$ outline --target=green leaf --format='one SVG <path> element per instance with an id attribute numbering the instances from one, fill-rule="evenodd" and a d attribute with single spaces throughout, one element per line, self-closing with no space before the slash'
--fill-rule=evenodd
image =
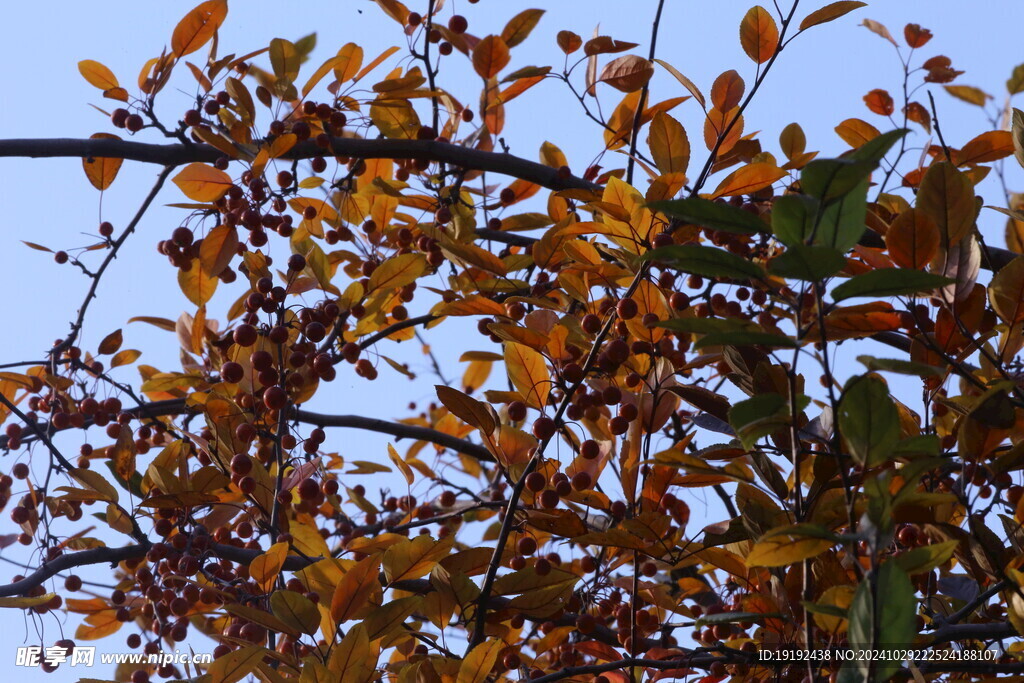
<path id="1" fill-rule="evenodd" d="M 655 260 L 687 273 L 708 277 L 724 277 L 738 280 L 759 279 L 764 277 L 764 271 L 759 265 L 722 249 L 698 245 L 673 245 L 648 251 L 641 260 Z"/>
<path id="2" fill-rule="evenodd" d="M 922 377 L 943 377 L 946 373 L 945 369 L 917 362 L 894 359 L 883 359 L 865 355 L 857 356 L 857 360 L 866 366 L 869 371 L 886 371 Z"/>
<path id="3" fill-rule="evenodd" d="M 911 131 L 907 128 L 900 128 L 879 135 L 866 143 L 849 154 L 846 158 L 850 158 L 860 161 L 871 163 L 877 166 L 893 146 L 902 138 Z"/>
<path id="4" fill-rule="evenodd" d="M 710 625 L 733 623 L 745 621 L 755 622 L 759 623 L 767 618 L 776 618 L 783 617 L 781 613 L 726 612 L 725 612 L 707 615 L 703 616 L 696 621 L 695 627 L 700 628 Z"/>
<path id="5" fill-rule="evenodd" d="M 820 200 L 828 201 L 840 198 L 852 192 L 870 175 L 875 166 L 869 162 L 848 159 L 823 159 L 811 161 L 802 170 L 800 182 L 803 192 Z"/>
<path id="6" fill-rule="evenodd" d="M 766 231 L 767 226 L 758 216 L 726 203 L 719 203 L 699 197 L 693 197 L 685 199 L 653 202 L 648 207 L 672 217 L 686 222 L 721 231 L 742 234 L 751 234 Z"/>
<path id="7" fill-rule="evenodd" d="M 791 247 L 803 244 L 810 239 L 813 232 L 814 219 L 818 209 L 818 201 L 811 197 L 803 195 L 785 195 L 776 199 L 772 206 L 771 217 L 773 234 L 786 245 Z"/>
<path id="8" fill-rule="evenodd" d="M 940 450 L 940 441 L 937 435 L 931 434 L 923 434 L 901 440 L 894 448 L 892 452 L 894 456 L 910 455 L 928 455 L 937 456 Z M 906 466 L 901 471 L 901 475 L 906 475 Z"/>
<path id="9" fill-rule="evenodd" d="M 943 564 L 951 558 L 959 544 L 959 540 L 956 539 L 935 544 L 915 548 L 895 557 L 897 565 L 909 575 L 917 574 L 930 571 Z"/>
<path id="10" fill-rule="evenodd" d="M 694 349 L 699 349 L 710 346 L 747 346 L 760 345 L 769 347 L 798 348 L 798 343 L 791 338 L 759 331 L 737 331 L 735 332 L 722 332 L 708 334 L 697 341 L 694 345 Z"/>
<path id="11" fill-rule="evenodd" d="M 857 244 L 865 230 L 867 199 L 869 182 L 866 176 L 859 185 L 839 198 L 828 203 L 815 224 L 813 243 L 832 247 L 845 254 Z"/>
<path id="12" fill-rule="evenodd" d="M 656 326 L 672 330 L 678 332 L 704 334 L 741 332 L 757 331 L 761 329 L 755 322 L 734 318 L 723 319 L 719 318 L 682 318 L 672 319 L 660 322 Z"/>
<path id="13" fill-rule="evenodd" d="M 786 424 L 786 414 L 787 404 L 786 400 L 782 395 L 775 393 L 765 393 L 737 403 L 733 405 L 728 414 L 729 422 L 736 432 L 745 448 L 750 449 L 758 439 L 775 431 Z"/>
<path id="14" fill-rule="evenodd" d="M 859 585 L 848 613 L 849 623 L 848 637 L 850 649 L 869 649 L 893 651 L 908 647 L 912 644 L 916 628 L 916 607 L 915 590 L 909 578 L 896 562 L 883 563 L 876 576 L 867 576 Z M 894 655 L 890 657 L 874 657 L 874 662 L 864 659 L 845 664 L 839 680 L 866 680 L 885 681 L 903 665 Z"/>
<path id="15" fill-rule="evenodd" d="M 881 379 L 871 376 L 858 376 L 849 381 L 840 402 L 838 421 L 839 427 L 853 457 L 858 463 L 870 467 L 885 461 L 900 437 L 900 428 L 897 408 L 889 395 L 888 388 Z"/>
<path id="16" fill-rule="evenodd" d="M 777 276 L 802 280 L 810 282 L 817 282 L 836 274 L 846 266 L 846 260 L 842 253 L 832 247 L 797 244 L 792 246 L 785 252 L 771 261 L 768 268 L 770 273 Z"/>
<path id="17" fill-rule="evenodd" d="M 952 284 L 954 280 L 935 274 L 911 269 L 886 268 L 878 270 L 873 270 L 853 277 L 835 288 L 832 292 L 833 300 L 839 301 L 855 297 L 882 297 L 917 294 Z"/>

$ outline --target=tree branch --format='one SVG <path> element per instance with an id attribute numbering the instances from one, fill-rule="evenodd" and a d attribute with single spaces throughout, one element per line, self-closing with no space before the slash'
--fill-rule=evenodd
<path id="1" fill-rule="evenodd" d="M 337 427 L 358 429 L 391 435 L 398 439 L 412 439 L 430 442 L 483 461 L 494 462 L 494 457 L 484 446 L 426 427 L 410 425 L 357 415 L 345 415 L 325 414 L 295 409 L 290 417 L 300 422 L 325 427 Z M 137 416 L 155 417 L 176 415 L 194 412 L 186 407 L 184 399 L 169 399 L 124 409 L 124 412 Z M 7 447 L 8 436 L 0 436 L 0 449 Z M 33 440 L 30 434 L 22 438 L 23 445 Z M 87 420 L 85 427 L 91 426 L 92 422 Z M 35 429 L 29 422 L 28 429 Z M 46 425 L 37 421 L 36 425 Z"/>
<path id="2" fill-rule="evenodd" d="M 561 176 L 557 169 L 505 153 L 488 152 L 432 140 L 395 140 L 340 137 L 332 139 L 331 151 L 334 155 L 369 159 L 380 158 L 403 159 L 423 158 L 468 169 L 488 171 L 518 178 L 554 190 L 575 189 L 600 190 L 601 186 L 574 176 Z M 92 139 L 55 138 L 51 139 L 0 139 L 0 157 L 19 157 L 42 158 L 50 157 L 117 158 L 169 166 L 176 166 L 193 162 L 213 162 L 225 153 L 209 145 L 156 144 L 102 138 Z M 310 140 L 296 145 L 279 158 L 286 160 L 308 159 L 324 155 L 326 150 Z"/>

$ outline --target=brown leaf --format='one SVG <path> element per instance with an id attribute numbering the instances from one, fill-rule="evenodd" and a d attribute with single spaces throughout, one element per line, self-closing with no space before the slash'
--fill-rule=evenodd
<path id="1" fill-rule="evenodd" d="M 626 55 L 610 61 L 601 71 L 598 81 L 606 83 L 619 91 L 627 93 L 639 90 L 648 82 L 653 75 L 653 66 L 651 62 L 641 57 L 634 55 Z"/>
<path id="2" fill-rule="evenodd" d="M 938 228 L 930 216 L 921 210 L 909 209 L 900 214 L 889 228 L 885 238 L 890 258 L 899 266 L 903 268 L 919 269 L 925 267 L 937 255 L 940 244 L 940 236 Z"/>
<path id="3" fill-rule="evenodd" d="M 702 108 L 706 108 L 706 102 L 704 96 L 692 81 L 680 72 L 672 65 L 660 59 L 653 60 L 663 67 L 676 78 L 678 82 L 683 85 L 700 104 Z"/>
<path id="4" fill-rule="evenodd" d="M 973 186 L 967 176 L 960 172 L 949 162 L 943 161 L 934 164 L 927 170 L 921 182 L 916 201 L 917 209 L 929 215 L 937 225 L 943 245 L 947 247 L 958 244 L 970 231 L 974 224 L 976 211 Z"/>
<path id="5" fill-rule="evenodd" d="M 865 18 L 861 24 L 874 33 L 887 40 L 895 46 L 898 47 L 898 45 L 886 27 L 880 23 L 870 19 Z"/>
<path id="6" fill-rule="evenodd" d="M 501 37 L 510 49 L 521 43 L 528 37 L 539 21 L 545 12 L 545 10 L 537 9 L 527 9 L 514 16 L 506 25 L 502 31 Z"/>
<path id="7" fill-rule="evenodd" d="M 944 88 L 949 94 L 965 102 L 981 107 L 985 105 L 986 101 L 994 98 L 980 89 L 972 86 L 962 85 L 948 85 Z"/>
<path id="8" fill-rule="evenodd" d="M 908 23 L 904 29 L 904 37 L 909 46 L 914 49 L 922 47 L 934 37 L 931 31 L 915 23 Z"/>
<path id="9" fill-rule="evenodd" d="M 123 342 L 122 329 L 118 329 L 107 335 L 100 343 L 97 352 L 102 355 L 107 355 L 115 353 L 120 347 Z"/>
<path id="10" fill-rule="evenodd" d="M 489 435 L 493 432 L 496 425 L 487 405 L 453 388 L 443 385 L 436 385 L 435 389 L 438 397 L 449 411 L 467 423 L 479 429 L 485 434 Z"/>
<path id="11" fill-rule="evenodd" d="M 583 43 L 582 38 L 577 34 L 571 31 L 566 30 L 562 30 L 557 33 L 556 39 L 557 43 L 560 48 L 566 55 L 571 54 L 580 48 Z"/>
<path id="12" fill-rule="evenodd" d="M 988 290 L 990 301 L 993 309 L 1003 322 L 1013 325 L 1024 320 L 1024 256 L 1018 256 L 1009 263 L 1001 268 L 997 274 L 993 277 Z"/>

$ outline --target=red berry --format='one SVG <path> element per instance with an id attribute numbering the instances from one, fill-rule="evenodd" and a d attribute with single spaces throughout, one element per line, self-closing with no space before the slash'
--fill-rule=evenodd
<path id="1" fill-rule="evenodd" d="M 221 368 L 221 379 L 226 382 L 231 383 L 238 383 L 244 378 L 244 368 L 237 362 L 230 361 L 223 364 Z"/>
<path id="2" fill-rule="evenodd" d="M 267 408 L 273 410 L 279 410 L 285 407 L 288 399 L 287 392 L 279 386 L 271 386 L 264 391 L 263 400 Z"/>
<path id="3" fill-rule="evenodd" d="M 541 416 L 534 422 L 533 429 L 533 433 L 535 437 L 541 440 L 546 440 L 551 438 L 557 432 L 557 426 L 553 419 L 545 416 Z"/>

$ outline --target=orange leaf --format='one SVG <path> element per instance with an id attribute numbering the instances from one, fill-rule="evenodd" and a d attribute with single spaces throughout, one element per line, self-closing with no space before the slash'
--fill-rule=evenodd
<path id="1" fill-rule="evenodd" d="M 992 307 L 1002 321 L 1012 325 L 1024 320 L 1024 256 L 1019 256 L 999 270 L 992 280 L 989 289 L 989 295 Z"/>
<path id="2" fill-rule="evenodd" d="M 85 623 L 80 624 L 77 629 L 75 635 L 75 640 L 97 640 L 116 633 L 121 627 L 123 623 L 117 617 L 117 610 L 112 609 L 92 613 L 85 619 Z"/>
<path id="3" fill-rule="evenodd" d="M 883 89 L 873 89 L 863 98 L 868 108 L 874 113 L 884 116 L 890 116 L 894 111 L 894 101 L 887 91 Z"/>
<path id="4" fill-rule="evenodd" d="M 931 133 L 931 116 L 927 109 L 921 104 L 917 102 L 910 102 L 904 109 L 908 119 L 924 127 L 927 132 Z"/>
<path id="5" fill-rule="evenodd" d="M 101 191 L 107 189 L 115 179 L 124 160 L 119 158 L 83 157 L 82 161 L 84 170 L 91 184 Z M 115 135 L 104 133 L 96 133 L 89 137 L 93 139 L 122 139 Z"/>
<path id="6" fill-rule="evenodd" d="M 755 6 L 748 11 L 741 22 L 740 29 L 740 41 L 745 52 L 756 64 L 761 64 L 769 60 L 778 48 L 779 36 L 777 25 L 769 12 L 760 6 Z"/>
<path id="7" fill-rule="evenodd" d="M 207 671 L 210 677 L 211 683 L 235 683 L 249 675 L 255 670 L 267 652 L 262 646 L 247 646 L 228 653 L 214 661 Z"/>
<path id="8" fill-rule="evenodd" d="M 507 371 L 510 381 L 529 405 L 542 409 L 546 405 L 548 394 L 551 388 L 550 376 L 543 356 L 534 349 L 519 343 L 509 342 L 504 345 L 504 357 Z"/>
<path id="9" fill-rule="evenodd" d="M 706 102 L 704 96 L 692 81 L 670 64 L 660 59 L 653 60 L 662 66 L 680 82 L 700 104 L 702 108 L 706 108 Z"/>
<path id="10" fill-rule="evenodd" d="M 1014 148 L 1012 136 L 1009 131 L 996 130 L 983 133 L 977 136 L 965 144 L 958 154 L 954 155 L 957 165 L 985 163 L 997 160 L 1013 154 Z"/>
<path id="11" fill-rule="evenodd" d="M 368 556 L 358 562 L 344 574 L 338 583 L 332 599 L 330 611 L 332 618 L 339 623 L 349 620 L 365 605 L 374 589 L 379 587 L 378 577 L 381 560 L 381 554 Z"/>
<path id="12" fill-rule="evenodd" d="M 860 147 L 880 134 L 877 128 L 866 122 L 860 119 L 855 118 L 851 118 L 844 121 L 835 128 L 836 133 L 848 144 L 855 149 Z"/>
<path id="13" fill-rule="evenodd" d="M 203 271 L 210 276 L 217 276 L 225 269 L 236 254 L 239 242 L 236 228 L 225 225 L 221 225 L 212 229 L 202 241 L 199 258 Z"/>
<path id="14" fill-rule="evenodd" d="M 714 108 L 723 111 L 729 111 L 740 103 L 745 87 L 744 81 L 735 70 L 728 70 L 717 77 L 713 84 L 711 92 L 711 101 Z"/>
<path id="15" fill-rule="evenodd" d="M 811 13 L 804 18 L 798 29 L 802 31 L 813 26 L 832 21 L 852 11 L 866 5 L 868 3 L 857 0 L 839 0 L 817 10 Z"/>
<path id="16" fill-rule="evenodd" d="M 899 266 L 903 268 L 920 269 L 929 264 L 938 252 L 940 241 L 939 231 L 934 221 L 925 213 L 919 210 L 909 209 L 900 214 L 889 228 L 885 238 L 890 258 Z"/>
<path id="17" fill-rule="evenodd" d="M 738 169 L 725 178 L 719 185 L 711 197 L 713 199 L 724 196 L 732 196 L 754 192 L 768 186 L 786 175 L 786 172 L 780 169 L 772 163 L 764 162 L 757 162 Z"/>
<path id="18" fill-rule="evenodd" d="M 603 82 L 622 92 L 628 93 L 640 90 L 650 79 L 653 75 L 653 66 L 651 62 L 637 55 L 626 55 L 615 59 L 605 65 L 598 79 L 599 82 Z"/>
<path id="19" fill-rule="evenodd" d="M 664 112 L 659 112 L 654 116 L 649 129 L 648 142 L 652 156 L 659 171 L 663 173 L 686 173 L 690 157 L 690 147 L 686 131 L 680 123 L 670 115 Z"/>
<path id="20" fill-rule="evenodd" d="M 408 8 L 402 3 L 397 0 L 374 0 L 384 12 L 398 23 L 404 25 L 406 22 L 410 12 Z"/>
<path id="21" fill-rule="evenodd" d="M 249 571 L 251 578 L 257 582 L 265 592 L 269 592 L 282 568 L 288 553 L 288 543 L 280 542 L 272 545 L 266 552 L 255 557 L 249 564 Z"/>
<path id="22" fill-rule="evenodd" d="M 119 84 L 116 78 L 109 68 L 98 62 L 93 60 L 83 60 L 78 63 L 79 71 L 88 82 L 93 86 L 105 91 L 113 88 L 117 88 Z"/>
<path id="23" fill-rule="evenodd" d="M 704 123 L 704 138 L 707 148 L 712 151 L 718 143 L 718 156 L 728 153 L 742 136 L 744 124 L 744 119 L 739 113 L 739 108 L 735 107 L 727 112 L 715 108 L 708 110 Z M 717 142 L 722 137 L 721 144 Z"/>
<path id="24" fill-rule="evenodd" d="M 213 202 L 222 197 L 232 185 L 231 177 L 226 173 L 215 168 L 210 165 L 196 162 L 188 165 L 174 177 L 173 181 L 189 199 L 200 202 Z"/>
<path id="25" fill-rule="evenodd" d="M 194 8 L 178 23 L 173 32 L 171 42 L 171 47 L 175 55 L 180 58 L 198 50 L 211 39 L 224 20 L 228 9 L 226 0 L 207 0 Z"/>
<path id="26" fill-rule="evenodd" d="M 510 52 L 507 44 L 500 36 L 490 35 L 481 40 L 473 50 L 472 63 L 477 74 L 486 79 L 496 76 L 510 61 Z"/>

